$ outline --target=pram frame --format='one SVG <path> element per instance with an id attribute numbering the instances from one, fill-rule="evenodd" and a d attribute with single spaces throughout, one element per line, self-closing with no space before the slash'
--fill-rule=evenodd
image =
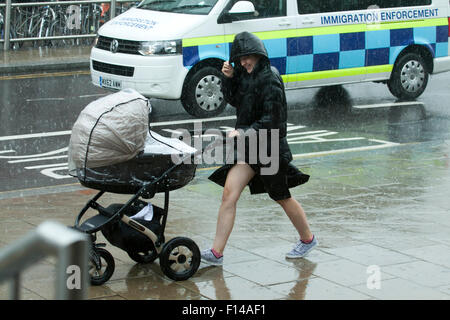
<path id="1" fill-rule="evenodd" d="M 115 213 L 111 217 L 111 214 L 108 210 L 97 203 L 99 199 L 106 191 L 99 191 L 85 206 L 77 217 L 74 227 L 78 229 L 80 228 L 81 217 L 91 208 L 98 211 L 102 216 L 110 216 L 110 218 L 105 221 L 100 225 L 90 229 L 86 232 L 93 234 L 95 232 L 100 231 L 103 226 L 117 220 L 120 220 L 136 230 L 144 234 L 152 240 L 158 253 L 161 251 L 161 245 L 164 241 L 164 232 L 168 215 L 169 199 L 169 190 L 164 191 L 164 206 L 160 233 L 157 235 L 151 230 L 147 228 L 138 222 L 131 219 L 123 213 L 125 209 L 130 207 L 132 203 L 133 203 L 141 197 L 152 198 L 155 194 L 157 185 L 162 181 L 178 166 L 183 164 L 183 160 L 179 164 L 174 165 L 168 169 L 158 178 L 153 181 L 144 183 L 140 190 Z M 188 156 L 195 158 L 199 152 L 198 151 Z M 185 157 L 184 161 L 189 157 Z"/>
<path id="2" fill-rule="evenodd" d="M 175 238 L 165 243 L 164 233 L 168 215 L 169 201 L 169 196 L 170 190 L 164 190 L 164 207 L 162 213 L 162 219 L 158 234 L 156 234 L 150 229 L 125 215 L 125 210 L 128 208 L 141 197 L 148 199 L 153 198 L 156 193 L 158 185 L 164 181 L 173 170 L 183 164 L 184 160 L 189 158 L 193 161 L 202 150 L 196 152 L 184 157 L 180 163 L 175 164 L 168 169 L 159 177 L 152 181 L 146 182 L 143 185 L 117 212 L 113 213 L 102 206 L 97 202 L 106 191 L 101 190 L 90 200 L 86 204 L 77 216 L 75 223 L 74 228 L 80 231 L 91 235 L 92 243 L 91 254 L 91 261 L 97 270 L 101 269 L 101 255 L 112 263 L 112 269 L 104 279 L 96 280 L 91 277 L 91 283 L 95 285 L 100 285 L 107 281 L 112 275 L 114 271 L 114 259 L 107 250 L 101 249 L 107 244 L 96 244 L 96 238 L 95 234 L 108 224 L 121 221 L 132 228 L 144 235 L 151 240 L 156 251 L 153 260 L 162 255 L 165 257 L 169 254 L 163 251 L 166 247 L 169 252 L 175 243 L 188 243 L 196 251 L 186 258 L 194 258 L 192 269 L 188 271 L 189 276 L 172 274 L 167 262 L 160 261 L 161 268 L 166 275 L 174 280 L 185 280 L 197 271 L 200 263 L 200 253 L 197 245 L 191 239 L 180 237 Z M 81 224 L 81 219 L 89 209 L 93 209 L 99 212 L 99 214 L 88 219 Z M 87 228 L 85 227 L 90 220 L 93 223 Z"/>
<path id="3" fill-rule="evenodd" d="M 156 256 L 152 255 L 153 260 L 160 256 L 160 265 L 164 274 L 174 280 L 186 280 L 196 272 L 200 264 L 200 252 L 198 247 L 192 239 L 181 237 L 176 237 L 165 243 L 164 233 L 168 215 L 169 199 L 170 190 L 164 190 L 164 205 L 161 224 L 158 234 L 136 221 L 125 215 L 125 210 L 128 208 L 141 197 L 148 199 L 153 198 L 157 190 L 158 185 L 164 181 L 172 171 L 179 166 L 184 164 L 185 160 L 191 157 L 191 163 L 195 163 L 195 158 L 200 154 L 211 148 L 215 147 L 216 143 L 222 141 L 215 141 L 202 150 L 198 150 L 182 158 L 178 164 L 175 164 L 168 169 L 159 177 L 152 181 L 146 182 L 143 185 L 117 212 L 113 213 L 103 207 L 97 202 L 106 191 L 101 190 L 90 200 L 87 203 L 77 216 L 74 228 L 80 231 L 90 234 L 92 239 L 91 261 L 98 271 L 101 267 L 101 261 L 100 257 L 107 258 L 112 265 L 112 270 L 104 278 L 94 281 L 91 277 L 91 284 L 99 285 L 109 280 L 114 271 L 114 259 L 108 251 L 101 249 L 107 244 L 95 244 L 96 238 L 95 233 L 111 222 L 121 221 L 132 228 L 144 235 L 151 240 L 156 251 Z M 187 246 L 191 252 L 180 261 L 176 263 L 186 265 L 186 260 L 191 259 L 192 267 L 184 275 L 173 274 L 170 268 L 169 262 L 164 259 L 173 260 L 168 256 L 173 248 L 179 246 Z M 90 208 L 98 211 L 100 214 L 90 218 L 80 225 L 81 219 Z M 95 219 L 96 217 L 100 217 L 98 224 L 87 229 L 82 227 L 91 219 Z"/>
<path id="4" fill-rule="evenodd" d="M 82 225 L 80 225 L 81 219 L 90 208 L 98 211 L 101 216 L 110 217 L 100 224 L 89 229 L 81 229 L 85 232 L 91 234 L 101 231 L 102 228 L 112 222 L 120 220 L 134 229 L 147 236 L 153 243 L 158 254 L 161 252 L 161 246 L 164 242 L 164 232 L 168 215 L 169 197 L 169 191 L 164 191 L 164 205 L 160 232 L 156 235 L 153 231 L 127 216 L 123 212 L 133 204 L 137 200 L 141 197 L 141 192 L 145 191 L 145 185 L 141 190 L 122 206 L 117 212 L 113 214 L 97 202 L 101 196 L 106 192 L 104 191 L 99 191 L 85 206 L 81 211 L 76 220 L 74 228 L 80 230 Z"/>
<path id="5" fill-rule="evenodd" d="M 88 230 L 88 233 L 93 233 L 99 231 L 105 225 L 117 220 L 121 220 L 128 225 L 138 231 L 150 238 L 153 242 L 158 253 L 159 254 L 161 250 L 161 244 L 164 243 L 164 232 L 168 215 L 169 199 L 169 190 L 164 191 L 164 199 L 163 218 L 161 225 L 160 233 L 157 235 L 151 230 L 147 228 L 138 222 L 131 219 L 123 213 L 125 209 L 130 207 L 132 203 L 133 203 L 141 197 L 150 198 L 154 198 L 158 184 L 166 178 L 174 169 L 183 164 L 186 159 L 190 157 L 193 162 L 195 157 L 203 151 L 198 149 L 196 152 L 184 157 L 179 163 L 174 165 L 168 169 L 158 178 L 153 181 L 144 183 L 138 192 L 115 213 L 111 216 L 111 214 L 108 210 L 97 203 L 98 200 L 106 191 L 101 191 L 88 202 L 78 215 L 74 227 L 78 229 L 80 228 L 80 221 L 89 208 L 95 209 L 105 216 L 110 216 L 110 218 L 100 225 Z M 149 124 L 149 131 L 150 129 L 150 122 Z"/>

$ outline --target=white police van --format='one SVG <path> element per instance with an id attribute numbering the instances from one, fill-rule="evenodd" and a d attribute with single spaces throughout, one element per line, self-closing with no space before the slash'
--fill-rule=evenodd
<path id="1" fill-rule="evenodd" d="M 244 31 L 252 32 L 262 39 L 268 51 L 271 64 L 279 70 L 287 89 L 292 89 L 372 81 L 386 82 L 392 94 L 400 99 L 415 99 L 426 89 L 429 75 L 450 70 L 450 4 L 448 0 L 214 0 L 144 0 L 138 5 L 113 19 L 100 28 L 96 43 L 91 52 L 91 70 L 92 80 L 95 85 L 112 89 L 134 88 L 145 96 L 166 99 L 181 99 L 182 105 L 189 114 L 199 117 L 207 117 L 219 114 L 227 106 L 220 89 L 220 67 L 229 57 L 230 47 L 235 34 Z"/>

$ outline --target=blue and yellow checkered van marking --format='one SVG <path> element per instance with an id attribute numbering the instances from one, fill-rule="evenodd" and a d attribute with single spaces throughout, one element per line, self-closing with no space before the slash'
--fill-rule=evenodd
<path id="1" fill-rule="evenodd" d="M 348 25 L 298 29 L 292 29 L 279 31 L 259 32 L 254 33 L 262 39 L 268 51 L 271 64 L 278 69 L 285 82 L 309 80 L 374 73 L 391 72 L 396 59 L 402 50 L 408 46 L 414 44 L 422 45 L 428 48 L 434 58 L 448 56 L 448 18 L 437 18 L 424 20 L 389 23 Z M 228 60 L 231 45 L 235 35 L 183 39 L 183 65 L 190 68 L 200 61 L 211 57 Z"/>

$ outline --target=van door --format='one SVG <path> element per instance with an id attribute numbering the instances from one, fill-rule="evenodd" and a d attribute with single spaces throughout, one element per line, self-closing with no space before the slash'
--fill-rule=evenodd
<path id="1" fill-rule="evenodd" d="M 287 38 L 291 32 L 296 30 L 295 17 L 290 14 L 287 5 L 288 0 L 251 0 L 255 8 L 255 13 L 249 17 L 249 15 L 235 16 L 234 21 L 224 23 L 226 38 L 231 44 L 236 34 L 245 31 L 253 33 L 259 37 L 263 42 L 268 52 L 270 61 L 272 66 L 276 67 L 281 75 L 285 75 L 288 68 L 287 63 Z M 238 0 L 231 0 L 223 11 L 229 11 Z"/>
<path id="2" fill-rule="evenodd" d="M 290 58 L 294 62 L 289 80 L 291 88 L 310 87 L 364 81 L 366 76 L 365 37 L 366 22 L 361 17 L 361 2 L 357 0 L 320 0 L 316 1 L 302 0 L 297 0 L 298 20 L 299 28 L 296 37 L 296 52 Z"/>

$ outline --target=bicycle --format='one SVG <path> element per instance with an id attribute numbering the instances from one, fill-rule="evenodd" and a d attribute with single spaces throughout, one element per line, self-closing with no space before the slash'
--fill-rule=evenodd
<path id="1" fill-rule="evenodd" d="M 42 38 L 50 36 L 50 27 L 52 23 L 56 18 L 56 15 L 54 11 L 50 6 L 38 7 L 33 6 L 31 7 L 15 7 L 14 13 L 11 20 L 11 26 L 15 31 L 16 36 L 19 38 Z M 47 43 L 35 39 L 32 43 L 36 47 Z"/>
<path id="2" fill-rule="evenodd" d="M 0 11 L 0 39 L 4 40 L 5 38 L 5 26 L 4 17 L 2 13 Z M 15 41 L 11 41 L 9 45 L 9 48 L 13 50 L 18 50 L 22 45 L 22 43 L 20 42 Z M 14 28 L 12 27 L 10 27 L 9 38 L 12 39 L 16 38 L 16 34 Z"/>
<path id="3" fill-rule="evenodd" d="M 50 36 L 83 35 L 92 35 L 92 38 L 86 37 L 67 39 L 51 40 L 50 43 L 53 46 L 78 45 L 88 45 L 92 44 L 93 39 L 99 28 L 102 11 L 101 5 L 95 4 L 90 4 L 70 5 L 65 7 L 61 5 L 55 7 L 56 18 L 53 22 L 50 29 Z"/>

